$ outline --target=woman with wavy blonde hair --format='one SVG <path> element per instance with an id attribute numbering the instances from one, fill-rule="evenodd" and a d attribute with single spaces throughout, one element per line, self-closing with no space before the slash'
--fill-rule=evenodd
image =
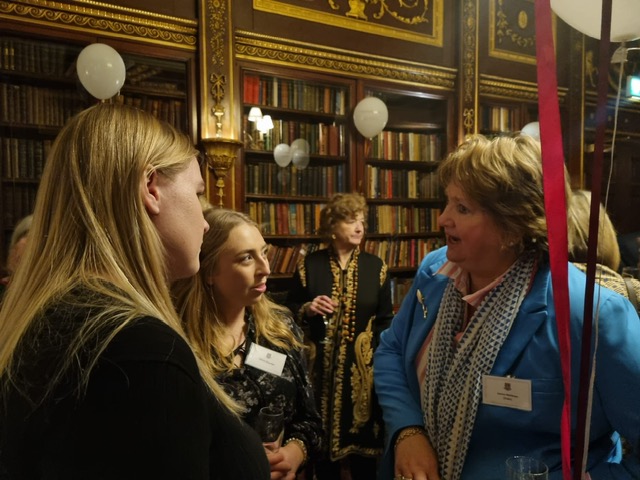
<path id="1" fill-rule="evenodd" d="M 211 227 L 204 237 L 200 258 L 201 268 L 197 275 L 175 283 L 173 289 L 177 308 L 182 317 L 186 332 L 202 362 L 244 410 L 243 417 L 250 424 L 254 424 L 261 408 L 267 406 L 281 408 L 285 416 L 284 445 L 277 453 L 269 455 L 274 478 L 294 479 L 298 470 L 319 447 L 321 425 L 308 378 L 303 352 L 301 331 L 293 321 L 288 309 L 273 302 L 266 294 L 266 282 L 270 272 L 269 263 L 266 256 L 268 248 L 256 223 L 245 214 L 221 208 L 212 208 L 205 211 L 205 218 Z M 260 360 L 262 353 L 283 363 L 275 370 L 269 370 Z"/>
<path id="2" fill-rule="evenodd" d="M 208 225 L 203 219 L 199 198 L 205 191 L 195 148 L 187 137 L 143 111 L 121 105 L 99 104 L 74 116 L 59 134 L 48 157 L 37 198 L 29 240 L 21 265 L 8 289 L 0 313 L 0 462 L 11 478 L 70 478 L 184 478 L 211 479 L 245 470 L 246 478 L 266 478 L 269 469 L 258 439 L 228 408 L 234 406 L 205 368 L 200 367 L 186 339 L 169 292 L 169 283 L 195 273 L 199 267 L 198 253 Z M 229 438 L 245 444 L 242 460 L 228 444 Z"/>

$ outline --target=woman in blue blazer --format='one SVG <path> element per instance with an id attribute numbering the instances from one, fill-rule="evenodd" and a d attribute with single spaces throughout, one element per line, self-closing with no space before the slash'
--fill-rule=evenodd
<path id="1" fill-rule="evenodd" d="M 550 479 L 562 479 L 560 429 L 563 400 L 563 380 L 548 258 L 539 144 L 527 137 L 487 139 L 477 137 L 464 144 L 441 164 L 439 174 L 447 196 L 447 205 L 438 221 L 447 238 L 447 246 L 425 256 L 412 287 L 390 328 L 384 332 L 374 358 L 374 378 L 388 433 L 387 446 L 379 472 L 379 479 L 448 480 L 495 480 L 504 478 L 504 461 L 515 454 L 535 457 L 548 465 Z M 621 434 L 638 452 L 640 431 L 640 321 L 630 302 L 612 291 L 596 287 L 596 297 L 599 301 L 598 348 L 588 451 L 587 471 L 593 480 L 640 478 L 640 465 L 636 454 L 624 459 L 614 458 L 617 445 L 611 440 Z M 578 269 L 568 264 L 571 315 L 572 367 L 572 429 L 576 424 L 580 350 L 586 278 Z"/>

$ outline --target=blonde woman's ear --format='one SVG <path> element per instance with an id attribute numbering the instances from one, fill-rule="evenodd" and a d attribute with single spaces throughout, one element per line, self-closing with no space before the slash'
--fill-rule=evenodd
<path id="1" fill-rule="evenodd" d="M 159 198 L 159 187 L 158 189 L 159 176 L 157 171 L 153 171 L 142 180 L 142 190 L 143 202 L 149 215 L 156 215 L 160 213 Z"/>

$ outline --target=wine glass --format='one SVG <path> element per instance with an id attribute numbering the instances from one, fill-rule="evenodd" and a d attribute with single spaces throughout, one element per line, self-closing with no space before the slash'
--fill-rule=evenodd
<path id="1" fill-rule="evenodd" d="M 548 480 L 548 468 L 546 464 L 539 460 L 531 457 L 523 456 L 511 456 L 506 461 L 506 480 Z"/>
<path id="2" fill-rule="evenodd" d="M 262 441 L 265 448 L 272 453 L 276 453 L 280 448 L 284 433 L 284 417 L 282 409 L 278 407 L 268 406 L 260 409 L 255 425 L 255 429 Z"/>
<path id="3" fill-rule="evenodd" d="M 331 339 L 329 336 L 329 332 L 330 320 L 328 315 L 324 314 L 322 315 L 322 319 L 324 326 L 324 338 L 318 343 L 323 344 L 327 344 L 331 343 Z"/>

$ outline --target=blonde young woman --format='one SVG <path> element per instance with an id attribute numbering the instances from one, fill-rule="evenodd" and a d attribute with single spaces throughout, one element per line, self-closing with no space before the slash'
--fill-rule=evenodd
<path id="1" fill-rule="evenodd" d="M 168 479 L 269 478 L 268 462 L 257 436 L 230 411 L 234 406 L 194 355 L 186 340 L 169 293 L 169 283 L 194 274 L 199 268 L 198 254 L 207 225 L 203 218 L 199 200 L 205 189 L 195 151 L 188 138 L 145 112 L 121 105 L 99 104 L 71 118 L 54 143 L 43 174 L 26 251 L 0 311 L 0 469 L 11 478 L 69 478 Z"/>
<path id="2" fill-rule="evenodd" d="M 269 455 L 273 479 L 293 480 L 298 472 L 320 447 L 321 424 L 308 378 L 302 344 L 302 332 L 293 321 L 289 310 L 271 301 L 266 295 L 266 283 L 270 270 L 266 254 L 267 246 L 255 222 L 242 213 L 220 208 L 211 208 L 204 213 L 210 229 L 205 235 L 200 257 L 201 267 L 198 275 L 175 283 L 173 287 L 177 309 L 181 314 L 188 335 L 211 375 L 216 377 L 224 388 L 243 408 L 243 417 L 250 425 L 254 425 L 261 407 L 277 407 L 284 412 L 284 428 L 283 445 L 278 452 Z"/>

